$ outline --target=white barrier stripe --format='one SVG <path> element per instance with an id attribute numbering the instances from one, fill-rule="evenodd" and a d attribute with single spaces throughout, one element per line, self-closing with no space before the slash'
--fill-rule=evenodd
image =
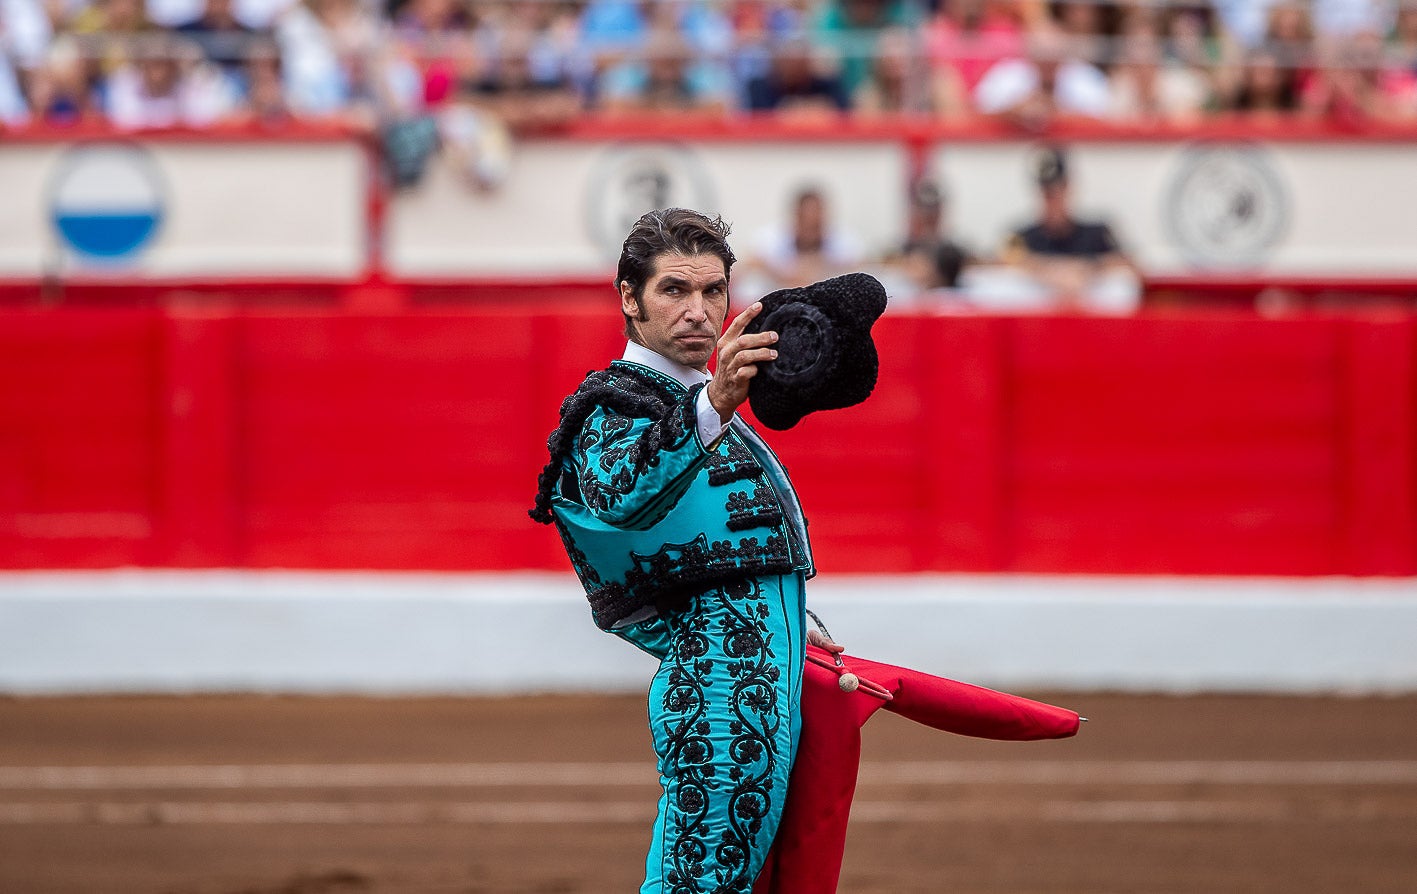
<path id="1" fill-rule="evenodd" d="M 138 766 L 0 766 L 0 790 L 276 789 L 329 788 L 557 786 L 593 787 L 655 784 L 657 778 L 649 763 L 530 762 L 524 763 L 390 764 L 290 764 Z M 1417 784 L 1417 761 L 993 761 L 864 762 L 859 776 L 862 784 L 1008 784 L 1041 785 L 1094 784 L 1160 785 L 1193 784 L 1300 785 L 1388 785 Z"/>
<path id="2" fill-rule="evenodd" d="M 579 802 L 409 802 L 25 803 L 0 803 L 0 825 L 428 825 L 528 825 L 649 824 L 655 811 L 653 799 L 636 802 L 583 803 Z M 1417 804 L 1296 805 L 1274 800 L 1110 801 L 978 801 L 957 803 L 865 801 L 854 804 L 850 821 L 854 823 L 1035 821 L 1049 823 L 1175 823 L 1340 821 L 1345 822 L 1406 821 L 1417 817 Z"/>

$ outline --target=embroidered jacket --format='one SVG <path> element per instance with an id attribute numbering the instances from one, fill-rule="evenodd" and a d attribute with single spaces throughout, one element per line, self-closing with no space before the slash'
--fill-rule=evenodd
<path id="1" fill-rule="evenodd" d="M 617 361 L 605 370 L 591 373 L 561 407 L 561 423 L 549 439 L 550 460 L 541 475 L 534 520 L 556 524 L 572 564 L 587 593 L 596 625 L 608 630 L 650 608 L 671 609 L 676 599 L 742 577 L 800 571 L 814 573 L 804 527 L 794 525 L 795 494 L 789 494 L 791 510 L 777 487 L 791 488 L 778 460 L 753 432 L 746 439 L 733 423 L 712 448 L 700 442 L 694 405 L 702 385 L 689 389 L 675 379 L 639 364 Z"/>

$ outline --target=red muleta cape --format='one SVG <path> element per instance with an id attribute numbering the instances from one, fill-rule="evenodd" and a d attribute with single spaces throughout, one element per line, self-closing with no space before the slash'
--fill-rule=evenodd
<path id="1" fill-rule="evenodd" d="M 816 662 L 832 665 L 831 653 L 809 644 L 803 684 L 801 736 L 779 831 L 752 894 L 832 894 L 837 890 L 849 816 L 859 766 L 862 726 L 881 707 L 933 728 L 962 735 L 1001 740 L 1034 740 L 1075 736 L 1081 719 L 1076 712 L 1024 698 L 867 659 L 843 656 L 844 668 L 834 670 Z M 889 702 L 865 691 L 843 692 L 838 684 L 840 670 L 847 670 L 893 694 Z"/>

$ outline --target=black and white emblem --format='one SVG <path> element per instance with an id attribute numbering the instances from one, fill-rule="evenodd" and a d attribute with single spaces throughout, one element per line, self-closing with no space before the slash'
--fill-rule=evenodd
<path id="1" fill-rule="evenodd" d="M 1186 260 L 1194 266 L 1213 268 L 1253 267 L 1262 264 L 1283 235 L 1288 219 L 1288 203 L 1285 188 L 1261 148 L 1248 146 L 1204 146 L 1187 149 L 1165 204 L 1168 225 Z"/>
<path id="2" fill-rule="evenodd" d="M 710 179 L 702 161 L 690 147 L 673 143 L 618 144 L 606 150 L 592 169 L 586 194 L 591 238 L 608 261 L 618 259 L 626 233 L 640 216 L 649 211 L 671 207 L 682 207 L 712 213 L 717 203 Z"/>

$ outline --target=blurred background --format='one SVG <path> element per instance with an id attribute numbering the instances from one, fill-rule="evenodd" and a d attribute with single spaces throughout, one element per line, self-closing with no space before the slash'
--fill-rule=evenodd
<path id="1" fill-rule="evenodd" d="M 852 651 L 959 679 L 1045 695 L 1095 719 L 1058 752 L 943 741 L 882 720 L 842 890 L 940 891 L 948 867 L 960 891 L 1412 891 L 1417 866 L 1417 281 L 1417 6 L 1407 0 L 625 0 L 486 2 L 463 0 L 0 0 L 0 891 L 606 891 L 631 889 L 654 796 L 641 695 L 653 666 L 594 628 L 557 538 L 526 516 L 561 398 L 624 347 L 612 273 L 626 229 L 643 211 L 677 204 L 724 215 L 734 229 L 733 303 L 854 269 L 875 273 L 892 297 L 874 331 L 882 372 L 873 398 L 772 437 L 807 506 L 820 571 L 808 600 Z M 595 786 L 632 787 L 624 803 Z"/>

